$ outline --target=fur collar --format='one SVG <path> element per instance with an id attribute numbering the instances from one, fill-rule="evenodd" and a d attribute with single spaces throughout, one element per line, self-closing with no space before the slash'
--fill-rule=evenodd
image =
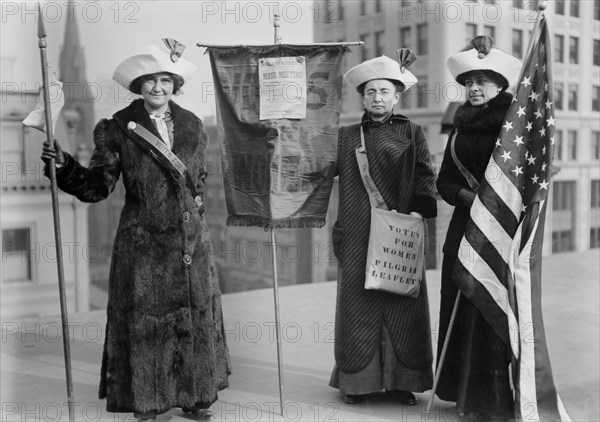
<path id="1" fill-rule="evenodd" d="M 502 126 L 503 120 L 514 96 L 504 90 L 495 97 L 485 104 L 478 106 L 471 105 L 468 101 L 460 106 L 455 113 L 454 122 L 455 127 L 461 132 L 473 132 L 498 133 Z"/>
<path id="2" fill-rule="evenodd" d="M 190 161 L 199 158 L 202 163 L 204 163 L 204 151 L 208 141 L 206 133 L 203 128 L 200 119 L 191 112 L 181 107 L 172 101 L 169 101 L 169 107 L 172 116 L 174 128 L 174 143 L 172 150 L 188 167 Z M 160 136 L 155 125 L 151 120 L 148 111 L 144 108 L 144 99 L 137 99 L 128 106 L 113 115 L 113 119 L 121 129 L 128 136 L 137 136 L 127 129 L 127 125 L 131 120 L 142 125 L 156 136 Z"/>

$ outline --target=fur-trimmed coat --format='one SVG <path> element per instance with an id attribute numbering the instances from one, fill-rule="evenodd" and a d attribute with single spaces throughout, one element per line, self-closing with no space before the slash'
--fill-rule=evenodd
<path id="1" fill-rule="evenodd" d="M 338 259 L 338 281 L 336 315 L 335 360 L 340 370 L 347 373 L 356 373 L 363 369 L 371 362 L 379 345 L 382 323 L 386 326 L 393 343 L 398 360 L 410 368 L 430 370 L 432 365 L 432 352 L 427 287 L 424 278 L 418 299 L 389 293 L 364 289 L 370 225 L 371 205 L 357 163 L 355 150 L 360 144 L 360 124 L 340 128 L 338 146 L 339 202 L 338 221 L 334 228 L 334 245 Z M 437 213 L 434 185 L 434 176 L 423 128 L 401 115 L 394 115 L 383 123 L 377 123 L 364 117 L 362 124 L 365 134 L 365 141 L 370 173 L 388 208 L 407 214 L 415 210 L 427 218 L 435 217 Z"/>
<path id="2" fill-rule="evenodd" d="M 174 407 L 193 407 L 198 403 L 209 404 L 216 400 L 218 391 L 228 386 L 230 364 L 223 324 L 220 293 L 214 259 L 210 250 L 211 241 L 205 217 L 197 207 L 183 180 L 176 180 L 148 154 L 129 138 L 137 136 L 127 130 L 127 123 L 134 121 L 159 136 L 141 100 L 137 100 L 115 114 L 112 119 L 100 121 L 94 131 L 95 149 L 87 169 L 67 155 L 66 165 L 56 173 L 59 188 L 85 202 L 97 202 L 107 197 L 113 190 L 118 179 L 122 174 L 126 196 L 114 244 L 110 273 L 106 328 L 99 395 L 107 400 L 107 410 L 114 412 L 162 412 Z M 186 166 L 198 188 L 202 192 L 207 136 L 200 119 L 190 112 L 170 102 L 173 124 L 173 151 Z"/>
<path id="3" fill-rule="evenodd" d="M 470 189 L 467 181 L 460 171 L 452 158 L 450 145 L 452 137 L 456 134 L 455 151 L 459 160 L 475 178 L 478 182 L 482 182 L 491 155 L 499 133 L 503 123 L 503 119 L 513 98 L 511 94 L 503 91 L 485 104 L 480 106 L 473 106 L 468 102 L 459 106 L 455 114 L 454 122 L 455 128 L 449 136 L 442 163 L 436 183 L 438 191 L 444 201 L 455 207 L 449 226 L 442 252 L 456 257 L 469 215 L 469 211 L 456 197 L 461 188 Z"/>

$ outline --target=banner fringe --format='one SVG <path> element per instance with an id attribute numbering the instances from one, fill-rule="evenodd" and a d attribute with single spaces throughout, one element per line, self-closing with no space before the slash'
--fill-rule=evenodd
<path id="1" fill-rule="evenodd" d="M 289 218 L 279 219 L 273 220 L 256 216 L 227 216 L 226 226 L 261 227 L 265 229 L 286 229 L 309 228 L 321 228 L 325 226 L 326 222 L 326 218 L 311 217 Z"/>

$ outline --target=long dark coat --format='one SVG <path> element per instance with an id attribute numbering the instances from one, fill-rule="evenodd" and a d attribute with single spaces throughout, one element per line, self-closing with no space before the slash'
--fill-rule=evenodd
<path id="1" fill-rule="evenodd" d="M 95 148 L 89 165 L 86 169 L 68 155 L 65 167 L 57 173 L 58 187 L 85 202 L 96 202 L 108 197 L 121 174 L 125 186 L 126 196 L 114 244 L 110 273 L 106 331 L 101 373 L 100 398 L 107 398 L 107 410 L 114 412 L 136 412 L 165 411 L 173 407 L 193 407 L 197 403 L 209 404 L 216 400 L 218 391 L 228 386 L 230 365 L 223 324 L 220 293 L 214 259 L 210 251 L 211 241 L 205 217 L 197 208 L 188 188 L 183 181 L 177 181 L 160 165 L 129 138 L 136 135 L 125 129 L 131 120 L 160 136 L 144 108 L 142 99 L 115 114 L 112 119 L 100 121 L 94 131 Z M 170 102 L 174 131 L 173 151 L 188 169 L 199 190 L 202 191 L 207 137 L 200 119 L 190 112 Z"/>
<path id="2" fill-rule="evenodd" d="M 453 269 L 469 215 L 469 209 L 457 200 L 457 193 L 462 188 L 471 189 L 452 158 L 450 150 L 450 141 L 456 132 L 455 151 L 460 161 L 481 184 L 485 171 L 512 99 L 512 94 L 503 92 L 482 106 L 471 106 L 468 102 L 457 109 L 454 122 L 455 128 L 449 138 L 437 181 L 437 189 L 443 199 L 455 207 L 449 226 L 443 250 L 443 255 L 440 316 L 437 356 L 439 360 L 458 290 L 453 278 Z M 507 369 L 510 355 L 505 346 L 473 304 L 462 295 L 436 392 L 442 400 L 456 401 L 458 410 L 466 413 L 488 411 L 497 414 L 510 414 L 512 402 Z M 485 420 L 481 414 L 477 419 Z"/>
<path id="3" fill-rule="evenodd" d="M 426 283 L 424 278 L 418 299 L 403 296 L 364 289 L 365 275 L 370 225 L 370 202 L 359 171 L 355 151 L 360 144 L 360 124 L 340 128 L 338 145 L 339 211 L 333 241 L 339 244 L 337 253 L 339 265 L 336 316 L 335 355 L 336 363 L 340 370 L 347 373 L 357 373 L 370 363 L 379 344 L 382 323 L 386 325 L 399 361 L 412 369 L 431 369 L 432 357 L 429 310 Z M 434 186 L 434 175 L 430 162 L 430 156 L 422 128 L 401 115 L 394 115 L 382 124 L 363 118 L 363 123 L 370 173 L 389 208 L 407 214 L 412 211 L 420 212 L 425 218 L 435 217 L 437 213 Z"/>

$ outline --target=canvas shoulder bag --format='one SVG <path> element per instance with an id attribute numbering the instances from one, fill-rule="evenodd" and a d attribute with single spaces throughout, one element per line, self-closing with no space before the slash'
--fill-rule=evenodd
<path id="1" fill-rule="evenodd" d="M 356 149 L 356 156 L 360 172 L 371 203 L 371 215 L 369 239 L 365 278 L 365 289 L 385 291 L 415 298 L 419 296 L 420 286 L 422 281 L 424 252 L 424 224 L 422 218 L 400 213 L 389 209 L 370 175 L 363 130 L 361 126 L 361 146 Z"/>

